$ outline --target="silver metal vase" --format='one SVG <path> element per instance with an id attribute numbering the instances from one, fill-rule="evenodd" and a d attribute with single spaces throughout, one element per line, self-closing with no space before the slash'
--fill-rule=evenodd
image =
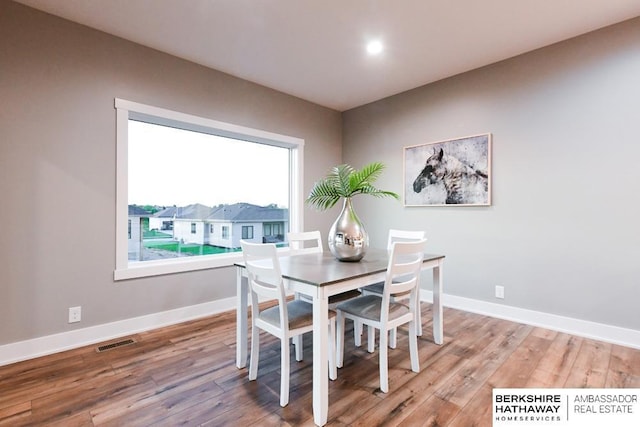
<path id="1" fill-rule="evenodd" d="M 345 198 L 342 211 L 331 227 L 328 234 L 328 246 L 331 253 L 340 261 L 355 262 L 360 261 L 364 256 L 369 246 L 369 237 L 357 215 L 352 207 L 351 198 Z"/>

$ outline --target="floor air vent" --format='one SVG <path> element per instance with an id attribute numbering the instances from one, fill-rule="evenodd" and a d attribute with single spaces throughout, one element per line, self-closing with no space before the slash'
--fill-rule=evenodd
<path id="1" fill-rule="evenodd" d="M 97 347 L 96 351 L 99 353 L 102 352 L 129 345 L 136 343 L 136 341 L 132 339 L 127 339 L 125 340 L 124 340 L 109 344 Z"/>

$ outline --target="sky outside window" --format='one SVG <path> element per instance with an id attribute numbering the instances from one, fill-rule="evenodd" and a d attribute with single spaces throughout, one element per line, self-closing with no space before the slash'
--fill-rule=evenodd
<path id="1" fill-rule="evenodd" d="M 280 207 L 288 207 L 289 193 L 289 149 L 244 141 L 136 121 L 129 120 L 128 163 L 128 203 L 140 205 L 181 206 L 198 203 L 210 206 L 243 202 L 264 206 L 275 204 Z"/>

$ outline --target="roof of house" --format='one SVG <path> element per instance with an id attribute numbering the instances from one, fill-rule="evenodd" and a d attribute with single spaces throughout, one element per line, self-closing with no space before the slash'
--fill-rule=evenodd
<path id="1" fill-rule="evenodd" d="M 232 222 L 265 221 L 282 221 L 288 219 L 288 209 L 279 208 L 272 206 L 259 206 L 247 203 L 237 203 L 232 205 L 225 205 L 215 209 L 207 219 L 212 220 L 220 220 Z"/>
<path id="2" fill-rule="evenodd" d="M 172 206 L 157 212 L 153 217 L 163 218 L 186 219 L 205 219 L 212 213 L 212 208 L 201 204 L 192 204 L 182 207 Z"/>
<path id="3" fill-rule="evenodd" d="M 231 222 L 268 221 L 282 221 L 288 219 L 288 209 L 279 208 L 274 206 L 260 206 L 247 203 L 237 203 L 230 205 L 221 205 L 213 208 L 200 204 L 194 204 L 183 207 L 172 206 L 156 213 L 153 217 L 198 220 L 205 220 L 203 219 Z"/>
<path id="4" fill-rule="evenodd" d="M 176 213 L 176 218 L 181 219 L 206 219 L 211 213 L 213 208 L 200 204 L 193 204 L 183 207 L 178 207 Z"/>
<path id="5" fill-rule="evenodd" d="M 143 208 L 136 205 L 128 205 L 128 215 L 131 216 L 149 217 L 151 214 Z"/>
<path id="6" fill-rule="evenodd" d="M 171 206 L 157 212 L 153 215 L 154 217 L 163 218 L 173 218 L 176 212 L 177 207 L 175 206 Z"/>

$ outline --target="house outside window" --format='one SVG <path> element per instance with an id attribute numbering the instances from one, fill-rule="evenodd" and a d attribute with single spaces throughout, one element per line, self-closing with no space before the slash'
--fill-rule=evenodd
<path id="1" fill-rule="evenodd" d="M 287 229 L 302 229 L 302 165 L 304 141 L 298 138 L 253 129 L 123 100 L 116 98 L 117 121 L 117 172 L 116 267 L 114 278 L 118 280 L 231 265 L 241 258 L 239 237 L 257 238 L 255 226 L 241 229 L 242 212 L 251 212 L 254 217 L 249 221 L 262 225 L 273 215 L 286 215 L 282 225 Z M 140 239 L 133 238 L 134 218 L 127 216 L 127 206 L 152 207 Z M 224 163 L 212 169 L 207 161 L 213 157 L 226 159 Z M 195 262 L 179 262 L 184 257 L 202 259 Z M 139 247 L 128 251 L 128 242 Z M 287 233 L 280 227 L 281 235 Z"/>

